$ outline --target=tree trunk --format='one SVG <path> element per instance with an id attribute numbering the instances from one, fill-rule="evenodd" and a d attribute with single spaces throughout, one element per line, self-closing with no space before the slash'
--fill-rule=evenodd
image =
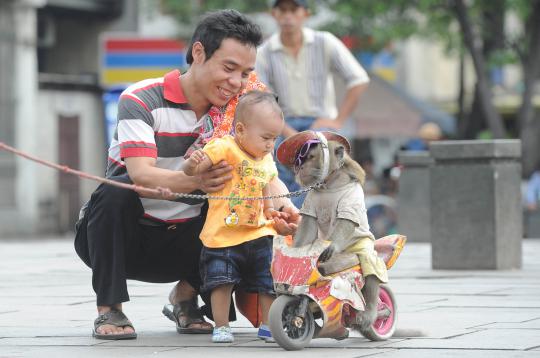
<path id="1" fill-rule="evenodd" d="M 469 18 L 466 7 L 463 0 L 454 0 L 452 6 L 457 18 L 463 33 L 463 39 L 466 47 L 469 51 L 471 55 L 477 77 L 477 84 L 479 99 L 483 113 L 485 114 L 486 120 L 494 138 L 504 138 L 505 131 L 502 119 L 492 103 L 492 99 L 490 87 L 490 82 L 487 75 L 487 69 L 484 56 L 478 45 L 478 40 L 473 33 L 472 25 Z"/>
<path id="2" fill-rule="evenodd" d="M 486 116 L 482 106 L 482 95 L 478 85 L 476 82 L 474 90 L 474 96 L 472 104 L 470 110 L 465 119 L 463 124 L 462 131 L 462 139 L 473 139 L 477 138 L 478 134 L 485 128 L 486 123 L 485 118 Z"/>
<path id="3" fill-rule="evenodd" d="M 534 86 L 539 76 L 540 70 L 540 0 L 535 0 L 532 5 L 533 9 L 529 18 L 526 22 L 525 34 L 528 35 L 527 52 L 524 59 L 523 68 L 524 91 L 522 99 L 522 103 L 518 115 L 518 120 L 520 131 L 520 137 L 522 141 L 523 165 L 523 173 L 526 177 L 530 175 L 540 160 L 540 120 L 536 115 L 532 102 L 532 97 L 534 94 Z"/>
<path id="4" fill-rule="evenodd" d="M 462 139 L 466 138 L 465 135 L 467 127 L 467 122 L 465 116 L 465 56 L 463 52 L 464 51 L 460 51 L 459 72 L 459 82 L 458 105 L 457 119 L 458 121 L 458 138 Z"/>

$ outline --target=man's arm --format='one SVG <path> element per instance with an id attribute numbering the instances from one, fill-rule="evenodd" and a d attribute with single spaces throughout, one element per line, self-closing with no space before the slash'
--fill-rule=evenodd
<path id="1" fill-rule="evenodd" d="M 317 128 L 326 127 L 338 129 L 342 127 L 355 108 L 361 95 L 366 89 L 369 82 L 369 78 L 366 72 L 356 59 L 340 40 L 330 33 L 325 33 L 325 45 L 328 46 L 330 65 L 335 72 L 344 80 L 347 90 L 344 98 L 341 104 L 338 108 L 338 114 L 335 119 L 319 118 L 313 123 L 312 128 Z"/>
<path id="2" fill-rule="evenodd" d="M 335 119 L 331 119 L 322 117 L 318 118 L 312 125 L 311 128 L 333 128 L 338 129 L 342 128 L 345 122 L 349 117 L 354 110 L 358 103 L 360 96 L 364 93 L 367 88 L 368 84 L 358 84 L 348 89 L 342 102 L 338 110 L 338 115 Z"/>
<path id="3" fill-rule="evenodd" d="M 159 187 L 169 189 L 173 192 L 186 193 L 199 189 L 205 192 L 214 192 L 223 189 L 224 183 L 233 178 L 231 173 L 232 167 L 223 161 L 200 173 L 192 177 L 188 176 L 182 171 L 176 171 L 155 167 L 156 159 L 148 157 L 129 157 L 124 159 L 128 173 L 132 181 L 137 185 L 153 188 Z"/>

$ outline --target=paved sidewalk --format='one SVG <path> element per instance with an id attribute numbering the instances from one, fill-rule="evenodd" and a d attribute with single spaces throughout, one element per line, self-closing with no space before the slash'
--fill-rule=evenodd
<path id="1" fill-rule="evenodd" d="M 0 357 L 158 357 L 269 357 L 281 354 L 298 357 L 436 357 L 540 357 L 540 240 L 528 239 L 523 241 L 524 265 L 522 270 L 510 271 L 435 271 L 430 269 L 430 244 L 408 243 L 402 255 L 390 272 L 390 284 L 395 292 L 399 307 L 398 337 L 385 342 L 371 342 L 358 335 L 340 342 L 328 339 L 313 340 L 309 347 L 300 352 L 286 352 L 275 344 L 266 344 L 256 339 L 256 332 L 244 318 L 234 323 L 235 343 L 230 345 L 211 344 L 208 335 L 178 335 L 172 322 L 161 315 L 161 310 L 172 284 L 152 284 L 130 281 L 129 286 L 132 301 L 124 305 L 124 309 L 136 327 L 140 338 L 133 341 L 102 341 L 91 338 L 92 321 L 96 316 L 90 271 L 77 257 L 72 247 L 72 239 L 56 237 L 37 240 L 0 240 Z"/>

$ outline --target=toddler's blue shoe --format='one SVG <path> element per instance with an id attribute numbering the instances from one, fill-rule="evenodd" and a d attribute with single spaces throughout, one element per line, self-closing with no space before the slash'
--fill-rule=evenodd
<path id="1" fill-rule="evenodd" d="M 216 327 L 213 329 L 212 340 L 213 343 L 231 343 L 235 340 L 234 339 L 231 328 L 228 326 L 224 326 L 220 327 Z"/>
<path id="2" fill-rule="evenodd" d="M 275 341 L 272 336 L 271 332 L 268 326 L 264 324 L 261 324 L 260 328 L 259 326 L 257 337 L 267 342 L 268 343 L 274 343 Z"/>

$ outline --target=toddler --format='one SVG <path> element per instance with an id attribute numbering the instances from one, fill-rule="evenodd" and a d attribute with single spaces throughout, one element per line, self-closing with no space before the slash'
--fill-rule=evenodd
<path id="1" fill-rule="evenodd" d="M 231 200 L 209 200 L 209 207 L 205 224 L 200 237 L 203 243 L 200 262 L 202 282 L 201 292 L 211 291 L 211 303 L 215 326 L 212 337 L 213 343 L 228 343 L 234 341 L 228 318 L 232 289 L 240 284 L 245 291 L 258 293 L 262 314 L 262 323 L 258 332 L 259 339 L 272 340 L 267 324 L 268 312 L 274 298 L 273 283 L 270 271 L 273 237 L 276 233 L 272 225 L 272 218 L 281 217 L 281 213 L 274 209 L 272 200 L 240 200 L 244 197 L 260 197 L 269 195 L 269 183 L 277 178 L 277 170 L 272 156 L 275 140 L 280 135 L 284 125 L 283 114 L 273 94 L 260 91 L 251 91 L 241 97 L 236 109 L 234 126 L 235 134 L 211 140 L 202 150 L 195 151 L 186 161 L 183 169 L 186 174 L 192 176 L 223 160 L 227 161 L 233 168 L 233 177 L 222 190 L 212 194 L 218 196 L 228 196 Z"/>

